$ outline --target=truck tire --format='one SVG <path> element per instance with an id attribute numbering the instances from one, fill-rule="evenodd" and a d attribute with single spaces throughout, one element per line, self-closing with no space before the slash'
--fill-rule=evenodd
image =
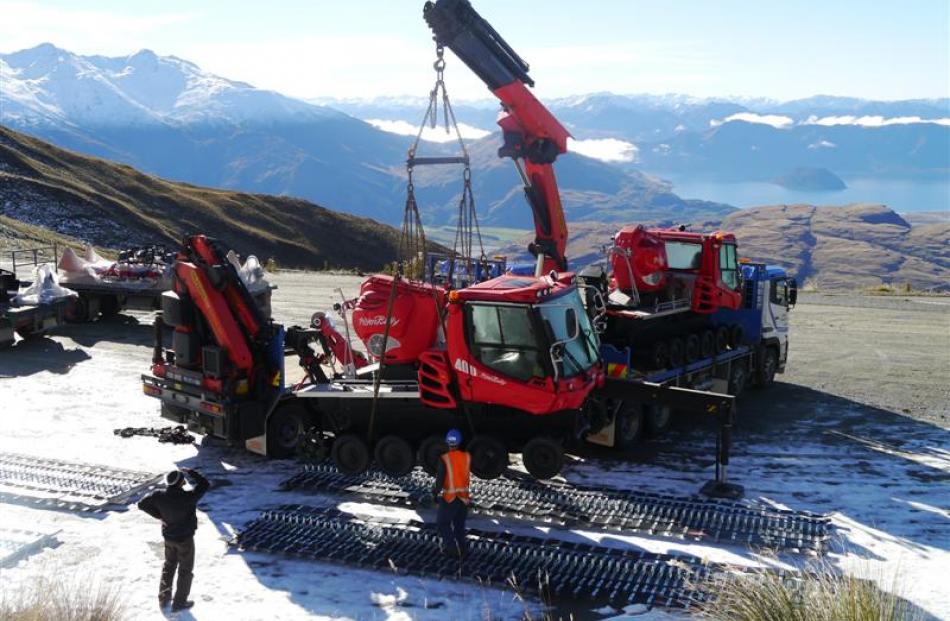
<path id="1" fill-rule="evenodd" d="M 685 358 L 687 363 L 694 362 L 700 358 L 700 349 L 701 345 L 699 336 L 695 334 L 689 334 L 685 340 Z"/>
<path id="2" fill-rule="evenodd" d="M 272 458 L 283 459 L 295 456 L 308 428 L 308 413 L 304 406 L 298 403 L 285 403 L 277 406 L 267 422 L 267 455 Z"/>
<path id="3" fill-rule="evenodd" d="M 744 332 L 742 326 L 738 324 L 734 324 L 729 327 L 729 347 L 734 350 L 738 348 L 743 342 Z"/>
<path id="4" fill-rule="evenodd" d="M 669 359 L 669 347 L 667 343 L 662 341 L 657 341 L 651 346 L 650 360 L 651 368 L 656 369 L 662 369 L 666 367 Z"/>
<path id="5" fill-rule="evenodd" d="M 377 442 L 374 451 L 375 462 L 383 472 L 395 477 L 404 476 L 412 470 L 415 464 L 415 456 L 409 443 L 404 439 L 395 435 L 387 435 Z"/>
<path id="6" fill-rule="evenodd" d="M 528 472 L 536 479 L 549 479 L 558 475 L 564 466 L 564 450 L 560 443 L 549 437 L 537 437 L 530 440 L 524 447 L 522 453 L 524 465 Z"/>
<path id="7" fill-rule="evenodd" d="M 503 443 L 494 437 L 486 435 L 476 435 L 466 448 L 471 455 L 471 472 L 482 479 L 496 479 L 508 468 L 508 452 Z"/>
<path id="8" fill-rule="evenodd" d="M 66 322 L 71 323 L 82 323 L 90 321 L 90 306 L 88 297 L 80 293 L 71 303 L 67 304 L 64 315 Z"/>
<path id="9" fill-rule="evenodd" d="M 683 339 L 677 337 L 669 340 L 669 359 L 672 367 L 679 367 L 684 363 L 685 357 L 685 345 Z"/>
<path id="10" fill-rule="evenodd" d="M 119 313 L 120 307 L 118 297 L 114 295 L 105 295 L 100 298 L 100 317 L 107 318 L 113 317 Z"/>
<path id="11" fill-rule="evenodd" d="M 672 423 L 672 411 L 670 407 L 665 405 L 645 405 L 643 408 L 643 417 L 644 429 L 650 437 L 656 437 L 660 436 L 668 430 Z"/>
<path id="12" fill-rule="evenodd" d="M 715 334 L 716 353 L 723 353 L 729 348 L 730 340 L 729 328 L 725 326 L 717 326 Z"/>
<path id="13" fill-rule="evenodd" d="M 759 365 L 756 384 L 758 388 L 764 388 L 769 386 L 773 383 L 778 365 L 778 353 L 776 349 L 772 347 L 766 347 L 764 351 Z"/>
<path id="14" fill-rule="evenodd" d="M 437 473 L 438 464 L 442 454 L 448 451 L 448 447 L 443 438 L 437 435 L 432 435 L 425 438 L 421 443 L 417 451 L 417 461 L 428 474 L 433 475 Z"/>
<path id="15" fill-rule="evenodd" d="M 729 382 L 727 392 L 734 397 L 738 397 L 744 390 L 748 382 L 748 364 L 743 360 L 734 362 L 730 370 Z"/>
<path id="16" fill-rule="evenodd" d="M 643 432 L 643 416 L 642 407 L 637 403 L 622 403 L 618 409 L 615 422 L 615 434 L 614 447 L 624 451 L 629 450 L 639 443 Z"/>
<path id="17" fill-rule="evenodd" d="M 716 352 L 716 337 L 712 330 L 706 330 L 701 333 L 700 340 L 700 352 L 702 358 L 711 358 Z"/>
<path id="18" fill-rule="evenodd" d="M 362 438 L 354 434 L 343 434 L 334 440 L 331 452 L 332 459 L 337 468 L 345 474 L 359 474 L 366 471 L 370 462 L 370 455 L 368 446 Z"/>

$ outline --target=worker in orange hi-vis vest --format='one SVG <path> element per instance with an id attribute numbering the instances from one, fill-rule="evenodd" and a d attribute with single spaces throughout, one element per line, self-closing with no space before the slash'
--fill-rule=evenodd
<path id="1" fill-rule="evenodd" d="M 449 450 L 441 456 L 433 492 L 438 501 L 437 524 L 443 540 L 443 554 L 462 558 L 467 552 L 465 526 L 470 500 L 470 467 L 471 457 L 469 453 L 461 450 L 462 434 L 458 429 L 451 429 L 445 437 Z"/>

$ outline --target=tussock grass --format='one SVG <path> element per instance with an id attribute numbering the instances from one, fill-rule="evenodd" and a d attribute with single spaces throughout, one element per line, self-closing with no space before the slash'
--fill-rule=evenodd
<path id="1" fill-rule="evenodd" d="M 765 570 L 715 579 L 700 586 L 714 597 L 698 609 L 700 618 L 722 621 L 916 621 L 924 618 L 919 610 L 901 597 L 896 578 L 885 592 L 872 581 L 841 574 L 824 561 L 793 579 Z"/>
<path id="2" fill-rule="evenodd" d="M 18 590 L 12 592 L 7 584 L 0 592 L 0 621 L 122 621 L 129 618 L 119 592 L 116 588 L 96 582 L 87 578 L 63 578 L 58 577 L 43 577 L 20 586 Z"/>

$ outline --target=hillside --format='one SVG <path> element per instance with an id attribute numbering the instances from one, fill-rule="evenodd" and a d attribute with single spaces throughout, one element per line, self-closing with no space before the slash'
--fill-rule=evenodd
<path id="1" fill-rule="evenodd" d="M 885 206 L 859 204 L 846 206 L 777 205 L 738 210 L 721 220 L 693 221 L 690 229 L 700 231 L 724 230 L 734 232 L 739 240 L 740 256 L 786 267 L 801 283 L 834 290 L 850 290 L 882 284 L 902 285 L 907 283 L 917 288 L 941 287 L 950 289 L 950 221 L 913 225 Z M 571 235 L 568 256 L 576 268 L 602 259 L 601 247 L 610 242 L 618 227 L 614 224 L 592 223 L 570 223 Z M 502 249 L 510 255 L 522 256 L 526 239 Z M 631 218 L 629 222 L 666 226 L 670 221 Z"/>
<path id="2" fill-rule="evenodd" d="M 276 258 L 281 265 L 305 267 L 341 266 L 375 269 L 396 256 L 399 231 L 369 219 L 338 213 L 303 200 L 198 187 L 143 174 L 130 167 L 74 153 L 0 126 L 0 214 L 5 230 L 24 230 L 23 224 L 43 227 L 61 235 L 112 248 L 145 243 L 177 244 L 185 233 L 202 232 L 211 234 L 243 253 Z"/>

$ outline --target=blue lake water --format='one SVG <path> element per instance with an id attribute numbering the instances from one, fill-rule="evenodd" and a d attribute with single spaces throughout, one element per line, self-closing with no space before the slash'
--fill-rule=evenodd
<path id="1" fill-rule="evenodd" d="M 841 205 L 860 202 L 883 204 L 897 212 L 934 211 L 950 211 L 950 179 L 917 181 L 865 178 L 843 178 L 848 187 L 844 190 L 811 192 L 790 190 L 768 182 L 742 182 L 732 183 L 661 175 L 674 184 L 673 191 L 682 198 L 699 199 L 725 203 L 741 208 L 775 204 L 790 204 Z"/>

